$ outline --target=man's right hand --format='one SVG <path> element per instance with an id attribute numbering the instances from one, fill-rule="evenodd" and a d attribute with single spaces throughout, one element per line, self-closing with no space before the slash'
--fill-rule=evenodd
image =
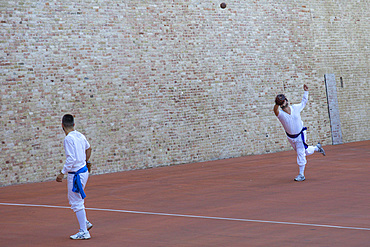
<path id="1" fill-rule="evenodd" d="M 88 172 L 91 173 L 91 167 L 92 165 L 90 161 L 86 161 L 86 165 L 88 169 Z"/>
<path id="2" fill-rule="evenodd" d="M 308 91 L 308 87 L 305 83 L 303 87 L 304 89 L 304 91 Z"/>

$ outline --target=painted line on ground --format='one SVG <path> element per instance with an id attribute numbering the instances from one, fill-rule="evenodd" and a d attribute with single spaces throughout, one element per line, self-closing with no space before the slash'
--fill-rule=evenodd
<path id="1" fill-rule="evenodd" d="M 357 227 L 345 226 L 330 225 L 320 224 L 302 223 L 294 222 L 272 221 L 266 220 L 242 219 L 236 218 L 218 217 L 210 216 L 188 215 L 181 214 L 163 213 L 139 211 L 122 210 L 112 209 L 88 208 L 85 210 L 112 212 L 138 214 L 150 215 L 165 216 L 177 217 L 190 218 L 206 219 L 217 220 L 234 221 L 245 222 L 264 223 L 275 224 L 290 225 L 305 226 L 316 227 L 333 228 L 340 229 L 359 230 L 363 230 L 370 231 L 370 228 Z M 0 205 L 9 206 L 35 207 L 52 208 L 66 209 L 70 209 L 70 207 L 64 206 L 43 205 L 29 204 L 4 203 L 0 203 Z"/>

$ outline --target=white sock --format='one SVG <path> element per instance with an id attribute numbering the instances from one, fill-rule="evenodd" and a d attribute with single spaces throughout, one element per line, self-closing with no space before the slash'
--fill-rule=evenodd
<path id="1" fill-rule="evenodd" d="M 299 174 L 303 176 L 304 176 L 305 165 L 301 166 L 299 166 Z"/>
<path id="2" fill-rule="evenodd" d="M 317 146 L 313 146 L 315 147 L 314 151 L 317 152 L 319 151 L 319 148 Z"/>
<path id="3" fill-rule="evenodd" d="M 87 221 L 85 209 L 83 209 L 77 212 L 76 213 L 77 218 L 80 226 L 80 230 L 84 232 L 88 231 L 87 230 L 86 223 Z"/>

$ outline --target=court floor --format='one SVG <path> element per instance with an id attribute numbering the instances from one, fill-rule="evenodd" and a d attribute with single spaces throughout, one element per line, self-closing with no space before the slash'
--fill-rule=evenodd
<path id="1" fill-rule="evenodd" d="M 67 202 L 66 181 L 59 183 L 54 181 L 3 187 L 0 188 L 0 246 L 171 246 L 352 246 L 370 246 L 370 141 L 324 146 L 327 154 L 325 157 L 318 153 L 308 157 L 305 182 L 293 182 L 298 170 L 295 153 L 291 151 L 182 165 L 91 176 L 87 184 L 85 204 L 88 218 L 95 226 L 90 230 L 92 239 L 82 241 L 70 240 L 69 236 L 78 231 L 78 222 Z"/>

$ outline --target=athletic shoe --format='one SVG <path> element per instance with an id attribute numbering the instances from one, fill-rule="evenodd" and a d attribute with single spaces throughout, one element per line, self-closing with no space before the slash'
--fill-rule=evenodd
<path id="1" fill-rule="evenodd" d="M 89 231 L 93 226 L 93 224 L 88 221 L 86 223 L 87 230 Z"/>
<path id="2" fill-rule="evenodd" d="M 304 181 L 305 180 L 305 176 L 304 176 L 300 174 L 297 176 L 296 176 L 294 180 L 297 181 Z"/>
<path id="3" fill-rule="evenodd" d="M 315 146 L 320 150 L 318 152 L 322 153 L 324 156 L 326 155 L 324 149 L 323 149 L 321 144 L 319 143 Z"/>
<path id="4" fill-rule="evenodd" d="M 88 231 L 84 232 L 80 230 L 79 232 L 74 235 L 70 236 L 71 239 L 78 240 L 86 240 L 91 238 L 91 237 Z"/>

